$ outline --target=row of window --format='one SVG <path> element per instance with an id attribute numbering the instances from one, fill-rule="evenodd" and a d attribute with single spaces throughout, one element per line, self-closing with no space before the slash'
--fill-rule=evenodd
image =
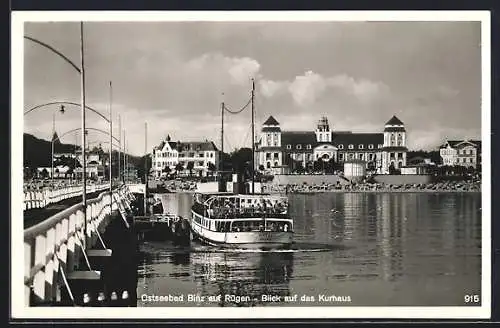
<path id="1" fill-rule="evenodd" d="M 459 150 L 458 153 L 458 154 L 467 155 L 473 155 L 474 153 L 475 152 L 471 149 L 467 150 L 465 149 L 461 149 L 463 150 Z"/>
<path id="2" fill-rule="evenodd" d="M 161 158 L 180 157 L 180 158 L 187 157 L 196 157 L 203 158 L 205 157 L 203 152 L 197 154 L 193 152 L 187 153 L 179 153 L 179 154 L 171 152 L 160 152 L 158 153 L 157 154 L 157 158 Z M 213 158 L 215 153 L 211 152 L 208 155 L 207 153 L 207 157 Z"/>
<path id="3" fill-rule="evenodd" d="M 176 153 L 170 152 L 158 152 L 157 155 L 157 157 L 161 158 L 172 157 L 176 157 Z"/>
<path id="4" fill-rule="evenodd" d="M 456 158 L 456 161 L 452 159 L 444 159 L 442 164 L 449 165 L 447 164 L 452 165 L 456 163 L 475 163 L 474 158 Z"/>
<path id="5" fill-rule="evenodd" d="M 273 153 L 273 157 L 274 159 L 278 159 L 279 157 L 279 153 L 275 153 L 277 152 Z M 272 159 L 271 158 L 271 153 L 266 153 L 266 160 Z"/>
<path id="6" fill-rule="evenodd" d="M 156 162 L 155 166 L 158 168 L 162 168 L 166 166 L 174 166 L 178 163 L 179 163 L 184 166 L 186 165 L 186 162 L 184 161 L 174 162 L 176 161 L 168 161 L 166 162 Z M 197 161 L 199 162 L 194 162 L 195 166 L 200 167 L 205 166 L 205 162 L 201 161 Z M 207 164 L 212 162 L 207 162 L 206 166 L 208 166 L 209 165 Z"/>
<path id="7" fill-rule="evenodd" d="M 474 150 L 470 149 L 469 150 L 465 149 L 460 150 L 456 151 L 455 149 L 442 149 L 441 152 L 444 155 L 453 155 L 457 153 L 460 155 L 473 155 L 475 154 Z"/>
<path id="8" fill-rule="evenodd" d="M 376 159 L 376 155 L 371 153 L 366 155 L 362 153 L 353 153 L 345 154 L 345 157 L 343 153 L 339 153 L 339 161 L 349 160 L 353 160 L 355 159 L 371 161 Z"/>
<path id="9" fill-rule="evenodd" d="M 357 159 L 360 160 L 373 161 L 377 159 L 376 154 L 370 153 L 371 154 L 357 153 L 348 153 L 350 154 L 339 153 L 338 161 L 351 160 Z M 295 160 L 301 161 L 305 159 L 300 155 L 291 157 Z M 312 160 L 312 156 L 313 155 L 309 154 L 305 158 L 306 162 L 311 162 Z M 271 162 L 267 161 L 267 165 L 266 163 L 267 168 L 270 168 Z M 274 161 L 274 166 L 278 166 L 278 161 Z M 316 160 L 318 160 L 320 156 L 316 155 Z M 271 159 L 270 158 L 270 157 L 265 159 L 267 160 Z"/>
<path id="10" fill-rule="evenodd" d="M 396 157 L 399 159 L 403 158 L 403 153 L 395 153 L 391 152 L 389 155 L 391 159 L 394 159 Z"/>
<path id="11" fill-rule="evenodd" d="M 353 149 L 355 148 L 353 144 L 349 144 L 348 147 L 348 149 Z M 302 145 L 301 144 L 297 144 L 296 147 L 296 149 L 302 149 Z M 344 145 L 343 144 L 339 144 L 338 147 L 338 149 L 344 149 Z M 358 147 L 358 149 L 364 149 L 364 145 L 363 144 L 359 144 Z M 373 144 L 369 144 L 368 147 L 368 149 L 374 149 L 374 145 Z M 312 149 L 312 145 L 308 144 L 306 145 L 306 149 Z M 288 144 L 287 146 L 286 144 L 286 149 L 292 149 L 292 145 Z M 379 143 L 378 148 L 382 148 L 383 146 L 384 145 L 380 144 Z"/>

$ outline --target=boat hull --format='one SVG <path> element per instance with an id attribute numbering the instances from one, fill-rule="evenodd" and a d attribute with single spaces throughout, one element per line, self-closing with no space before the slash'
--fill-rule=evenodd
<path id="1" fill-rule="evenodd" d="M 209 245 L 227 248 L 254 249 L 285 249 L 291 246 L 293 242 L 293 232 L 277 231 L 261 231 L 227 232 L 218 232 L 209 230 L 191 220 L 191 231 L 193 239 L 197 239 L 201 242 Z"/>

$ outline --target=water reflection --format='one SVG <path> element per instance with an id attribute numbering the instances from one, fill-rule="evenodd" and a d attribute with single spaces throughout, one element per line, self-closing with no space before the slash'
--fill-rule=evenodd
<path id="1" fill-rule="evenodd" d="M 199 294 L 208 294 L 215 285 L 218 294 L 222 296 L 218 306 L 234 305 L 239 306 L 253 306 L 262 304 L 262 295 L 272 294 L 283 297 L 289 295 L 289 283 L 293 273 L 293 253 L 255 252 L 234 253 L 230 252 L 196 252 L 192 254 L 193 277 Z"/>
<path id="2" fill-rule="evenodd" d="M 352 296 L 352 305 L 463 305 L 463 290 L 480 292 L 481 262 L 481 194 L 341 193 L 325 193 L 314 195 L 290 195 L 290 213 L 295 219 L 295 253 L 276 253 L 226 252 L 201 246 L 186 250 L 163 245 L 151 245 L 143 247 L 145 263 L 139 270 L 144 273 L 141 288 L 164 293 L 186 293 L 248 295 L 251 299 L 246 302 L 219 301 L 212 306 L 236 306 L 271 305 L 259 301 L 261 294 L 283 295 L 298 294 L 333 293 Z M 187 217 L 193 199 L 189 194 L 164 195 L 164 208 L 170 208 Z M 312 252 L 315 248 L 325 250 Z"/>

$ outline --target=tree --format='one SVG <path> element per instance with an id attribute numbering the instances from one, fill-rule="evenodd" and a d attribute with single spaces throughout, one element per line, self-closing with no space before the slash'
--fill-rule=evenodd
<path id="1" fill-rule="evenodd" d="M 323 169 L 323 165 L 322 160 L 316 160 L 318 161 L 314 161 L 313 166 L 313 170 L 316 172 L 318 172 L 322 170 Z"/>
<path id="2" fill-rule="evenodd" d="M 389 167 L 389 174 L 392 175 L 396 174 L 396 170 L 394 164 L 395 163 L 391 163 Z"/>
<path id="3" fill-rule="evenodd" d="M 327 173 L 333 174 L 337 168 L 337 163 L 333 157 L 327 162 L 327 166 L 326 167 Z"/>
<path id="4" fill-rule="evenodd" d="M 305 172 L 305 169 L 301 162 L 297 162 L 296 166 L 295 164 L 296 170 L 296 172 L 301 173 Z"/>
<path id="5" fill-rule="evenodd" d="M 178 175 L 178 173 L 183 171 L 184 170 L 184 166 L 180 163 L 177 163 L 175 167 L 176 172 Z"/>
<path id="6" fill-rule="evenodd" d="M 170 167 L 167 165 L 166 164 L 162 170 L 162 172 L 167 174 L 168 175 L 171 171 Z"/>
<path id="7" fill-rule="evenodd" d="M 367 165 L 367 169 L 371 171 L 377 170 L 376 169 L 376 165 L 374 161 L 369 161 Z"/>
<path id="8" fill-rule="evenodd" d="M 264 165 L 260 164 L 262 165 L 259 165 L 259 171 L 264 171 L 265 169 Z"/>
<path id="9" fill-rule="evenodd" d="M 189 170 L 189 175 L 192 176 L 192 171 L 194 167 L 194 163 L 193 161 L 189 161 L 187 164 L 187 170 Z"/>
<path id="10" fill-rule="evenodd" d="M 43 178 L 47 178 L 49 175 L 49 173 L 47 169 L 45 167 L 41 172 L 42 179 Z"/>
<path id="11" fill-rule="evenodd" d="M 231 155 L 231 159 L 232 167 L 235 172 L 240 174 L 244 174 L 245 172 L 249 172 L 251 175 L 251 165 L 248 164 L 251 163 L 252 159 L 252 149 L 248 148 L 240 148 L 232 153 Z"/>
<path id="12" fill-rule="evenodd" d="M 208 169 L 211 173 L 211 175 L 213 175 L 213 171 L 214 173 L 217 169 L 217 168 L 214 163 L 210 162 L 208 162 Z"/>
<path id="13" fill-rule="evenodd" d="M 23 170 L 23 176 L 25 180 L 27 179 L 31 179 L 33 177 L 32 170 L 30 167 L 25 167 Z"/>

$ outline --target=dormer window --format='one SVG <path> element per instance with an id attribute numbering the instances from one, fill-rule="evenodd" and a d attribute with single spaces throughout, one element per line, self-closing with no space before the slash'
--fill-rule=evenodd
<path id="1" fill-rule="evenodd" d="M 286 149 L 291 149 L 292 148 L 290 144 L 289 143 L 286 147 Z"/>
<path id="2" fill-rule="evenodd" d="M 297 149 L 301 149 L 301 145 L 299 144 L 297 145 L 296 146 Z"/>
<path id="3" fill-rule="evenodd" d="M 306 148 L 309 149 L 313 148 L 312 147 L 309 143 Z"/>
<path id="4" fill-rule="evenodd" d="M 379 149 L 383 147 L 383 145 L 382 144 L 378 144 L 378 147 Z"/>
<path id="5" fill-rule="evenodd" d="M 358 147 L 359 149 L 363 149 L 364 148 L 362 144 L 361 143 Z"/>
<path id="6" fill-rule="evenodd" d="M 354 145 L 353 144 L 349 144 L 348 147 L 348 149 L 354 149 Z"/>
<path id="7" fill-rule="evenodd" d="M 369 149 L 373 149 L 374 148 L 373 144 L 369 144 L 368 147 Z"/>
<path id="8" fill-rule="evenodd" d="M 338 147 L 338 149 L 344 149 L 344 148 L 343 144 L 339 144 Z"/>

